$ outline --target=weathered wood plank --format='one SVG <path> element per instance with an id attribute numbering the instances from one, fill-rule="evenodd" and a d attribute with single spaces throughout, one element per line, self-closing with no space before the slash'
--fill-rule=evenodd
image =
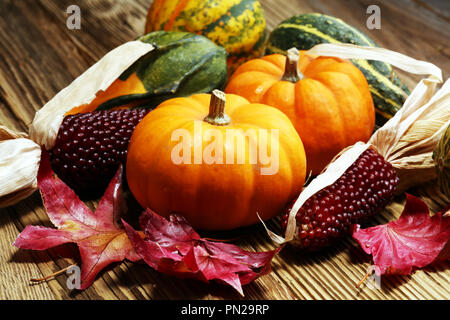
<path id="1" fill-rule="evenodd" d="M 29 251 L 19 251 L 12 245 L 19 231 L 13 222 L 10 215 L 17 215 L 16 209 L 7 209 L 0 213 L 0 226 L 1 230 L 0 243 L 0 299 L 14 300 L 17 299 L 52 299 L 54 296 L 50 287 L 45 284 L 38 286 L 31 286 L 29 280 L 32 278 L 40 277 L 39 269 L 29 266 L 38 261 Z"/>
<path id="2" fill-rule="evenodd" d="M 74 2 L 67 0 L 50 1 L 44 0 L 0 1 L 0 29 L 10 31 L 0 33 L 0 123 L 21 131 L 26 131 L 36 110 L 107 52 L 122 43 L 133 39 L 143 32 L 146 12 L 152 0 L 127 1 L 123 0 L 87 0 L 78 2 L 82 12 L 82 30 L 69 30 L 66 26 L 66 8 Z M 102 274 L 92 286 L 83 292 L 71 292 L 66 288 L 66 275 L 30 287 L 28 279 L 51 274 L 75 262 L 62 256 L 55 250 L 39 253 L 16 249 L 10 245 L 27 224 L 51 225 L 45 213 L 38 193 L 14 206 L 0 211 L 0 299 L 242 299 L 234 290 L 218 284 L 206 284 L 192 280 L 182 280 L 157 273 L 144 265 L 127 262 L 115 265 Z M 382 281 L 382 290 L 356 289 L 355 285 L 365 274 L 370 260 L 349 237 L 336 246 L 324 252 L 315 254 L 302 254 L 288 245 L 273 261 L 273 272 L 244 287 L 245 299 L 448 299 L 450 274 L 448 263 L 426 268 L 406 277 L 385 277 Z M 284 19 L 295 13 L 320 12 L 340 17 L 365 32 L 382 46 L 434 63 L 443 69 L 445 77 L 450 73 L 450 61 L 449 36 L 450 12 L 448 3 L 444 1 L 401 0 L 396 2 L 378 1 L 382 16 L 382 29 L 370 31 L 365 27 L 366 9 L 372 2 L 368 0 L 328 1 L 299 0 L 295 1 L 261 0 L 266 12 L 269 31 Z M 260 225 L 240 230 L 241 236 L 235 243 L 248 250 L 270 250 L 275 248 Z M 432 183 L 412 192 L 421 196 L 435 213 L 449 202 L 439 194 Z M 384 223 L 400 215 L 405 197 L 397 197 L 372 223 Z M 402 77 L 411 88 L 419 78 L 402 73 Z M 276 219 L 268 224 L 272 230 L 279 231 L 279 226 Z"/>

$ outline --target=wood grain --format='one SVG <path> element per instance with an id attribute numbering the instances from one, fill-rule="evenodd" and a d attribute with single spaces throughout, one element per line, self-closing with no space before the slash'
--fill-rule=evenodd
<path id="1" fill-rule="evenodd" d="M 35 111 L 111 49 L 138 36 L 143 32 L 146 12 L 152 0 L 91 0 L 77 1 L 82 13 L 81 30 L 69 30 L 66 26 L 66 10 L 73 0 L 2 0 L 0 4 L 0 29 L 7 32 L 0 32 L 0 123 L 16 130 L 27 131 Z M 17 249 L 11 245 L 19 233 L 28 224 L 51 226 L 43 208 L 39 195 L 35 194 L 14 206 L 0 210 L 0 299 L 243 299 L 231 289 L 218 284 L 207 284 L 192 280 L 182 280 L 157 273 L 144 265 L 127 262 L 114 265 L 104 272 L 91 287 L 82 292 L 72 292 L 67 289 L 65 275 L 37 285 L 30 285 L 29 278 L 48 275 L 76 262 L 65 258 L 59 251 L 32 252 Z M 365 273 L 371 261 L 349 237 L 336 246 L 320 253 L 305 255 L 290 247 L 285 248 L 273 261 L 273 272 L 244 287 L 245 299 L 450 299 L 450 279 L 449 262 L 428 267 L 409 276 L 386 277 L 382 279 L 382 290 L 372 290 L 364 286 L 357 290 L 355 286 Z M 443 69 L 445 79 L 450 73 L 450 53 L 449 42 L 450 10 L 448 1 L 401 0 L 395 1 L 347 0 L 338 1 L 286 0 L 260 0 L 266 13 L 269 32 L 284 19 L 295 13 L 319 12 L 339 17 L 365 32 L 381 46 L 436 64 Z M 235 231 L 233 235 L 244 234 L 235 243 L 248 250 L 269 250 L 274 248 L 261 225 Z M 411 192 L 420 196 L 435 213 L 447 204 L 448 200 L 438 193 L 433 182 Z M 367 16 L 366 9 L 372 3 L 381 7 L 382 21 L 381 30 L 367 30 L 365 24 Z M 405 198 L 399 196 L 372 223 L 384 223 L 400 215 Z M 401 73 L 401 77 L 412 88 L 419 78 Z M 270 229 L 279 230 L 278 220 L 269 222 Z"/>

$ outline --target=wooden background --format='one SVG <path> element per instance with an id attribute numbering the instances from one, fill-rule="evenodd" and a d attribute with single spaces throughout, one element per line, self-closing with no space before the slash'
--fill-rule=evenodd
<path id="1" fill-rule="evenodd" d="M 58 92 L 111 49 L 138 36 L 143 32 L 146 12 L 152 0 L 86 0 L 82 1 L 64 0 L 0 0 L 0 123 L 13 129 L 26 132 L 35 112 Z M 66 267 L 73 262 L 60 256 L 57 251 L 34 252 L 16 249 L 11 244 L 27 224 L 51 226 L 46 216 L 38 193 L 34 193 L 31 197 L 12 207 L 0 210 L 0 299 L 240 299 L 239 295 L 230 288 L 217 284 L 207 284 L 193 280 L 181 280 L 158 273 L 146 266 L 127 262 L 113 266 L 99 277 L 92 287 L 82 292 L 72 292 L 66 288 L 66 275 L 38 285 L 30 285 L 30 278 L 47 275 Z M 355 286 L 365 273 L 371 261 L 350 238 L 346 238 L 336 246 L 322 253 L 305 255 L 287 246 L 272 262 L 273 272 L 244 287 L 245 299 L 450 299 L 450 274 L 449 263 L 428 267 L 409 276 L 382 277 L 382 290 L 372 290 L 365 286 L 356 290 Z M 353 0 L 328 1 L 288 0 L 260 0 L 265 9 L 269 31 L 281 21 L 295 13 L 321 12 L 341 18 L 365 32 L 382 46 L 435 64 L 443 69 L 446 79 L 450 71 L 450 1 L 401 0 L 393 1 Z M 235 243 L 249 250 L 268 250 L 274 248 L 260 225 L 245 229 L 244 235 Z M 437 193 L 433 182 L 411 192 L 422 197 L 435 213 L 447 203 Z M 405 197 L 398 197 L 375 219 L 374 223 L 384 223 L 399 215 L 403 207 Z M 81 30 L 69 30 L 66 26 L 66 7 L 75 3 L 81 7 Z M 373 3 L 381 7 L 381 30 L 368 30 L 365 25 L 367 17 L 366 8 Z M 418 79 L 402 74 L 404 80 L 412 88 Z M 276 221 L 270 224 L 274 230 L 277 226 Z"/>

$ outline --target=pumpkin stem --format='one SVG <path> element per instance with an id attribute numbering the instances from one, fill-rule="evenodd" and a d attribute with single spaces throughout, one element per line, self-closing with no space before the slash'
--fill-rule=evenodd
<path id="1" fill-rule="evenodd" d="M 298 69 L 298 64 L 300 56 L 300 53 L 295 47 L 290 49 L 287 52 L 285 70 L 282 80 L 285 81 L 293 82 L 294 83 L 304 78 L 304 76 Z"/>
<path id="2" fill-rule="evenodd" d="M 204 121 L 214 125 L 221 126 L 228 125 L 231 121 L 228 115 L 224 113 L 226 98 L 225 97 L 225 93 L 217 89 L 212 91 L 209 110 L 209 114 L 204 119 Z"/>

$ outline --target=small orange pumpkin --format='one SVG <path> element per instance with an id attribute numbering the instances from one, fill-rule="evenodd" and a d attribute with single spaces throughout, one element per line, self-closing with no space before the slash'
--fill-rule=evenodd
<path id="1" fill-rule="evenodd" d="M 151 209 L 163 216 L 176 212 L 182 214 L 194 227 L 209 230 L 225 230 L 249 225 L 259 222 L 258 215 L 265 221 L 280 213 L 288 202 L 301 191 L 306 175 L 306 158 L 301 140 L 288 118 L 276 108 L 260 104 L 251 104 L 244 98 L 215 90 L 212 95 L 200 94 L 185 98 L 176 98 L 165 101 L 143 119 L 134 130 L 129 145 L 126 168 L 128 185 L 133 195 L 142 207 Z"/>
<path id="2" fill-rule="evenodd" d="M 279 54 L 268 55 L 262 58 L 249 61 L 239 67 L 231 78 L 224 92 L 237 94 L 254 103 L 261 103 L 273 106 L 284 112 L 290 119 L 300 136 L 304 145 L 307 157 L 308 171 L 318 175 L 324 168 L 342 149 L 359 141 L 367 141 L 373 132 L 375 123 L 375 111 L 368 84 L 362 72 L 349 61 L 328 57 L 320 57 L 308 56 L 294 48 L 289 50 L 287 57 Z"/>

